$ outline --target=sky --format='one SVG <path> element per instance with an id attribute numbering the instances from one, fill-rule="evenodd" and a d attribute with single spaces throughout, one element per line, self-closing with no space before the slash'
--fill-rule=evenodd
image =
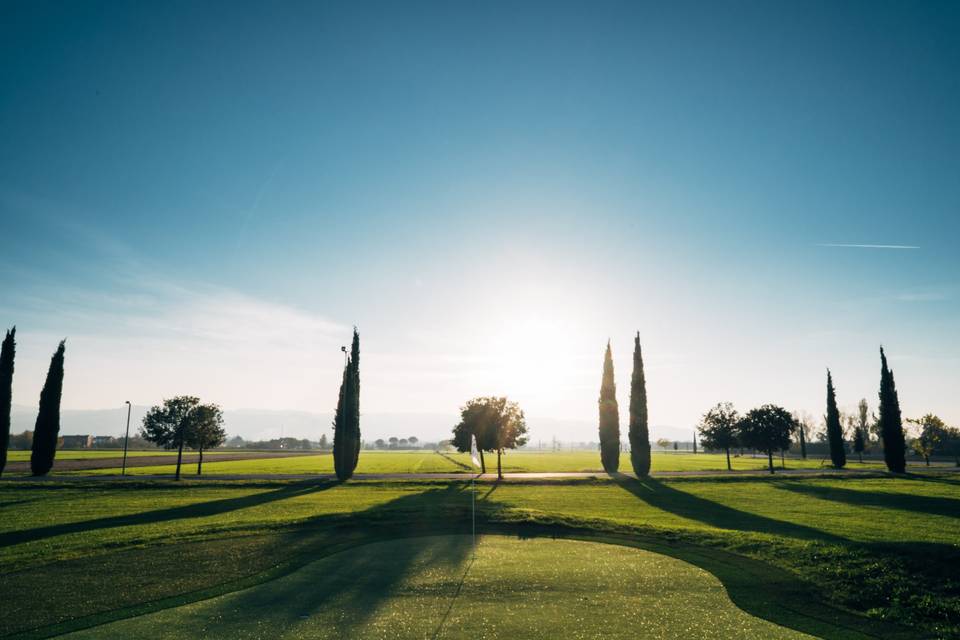
<path id="1" fill-rule="evenodd" d="M 101 409 L 189 393 L 227 407 L 329 412 L 336 402 L 344 345 L 357 325 L 362 339 L 362 410 L 366 413 L 444 413 L 452 417 L 471 396 L 504 394 L 519 402 L 529 419 L 596 420 L 604 345 L 612 343 L 624 431 L 635 333 L 643 343 L 651 423 L 687 428 L 715 403 L 729 400 L 744 410 L 767 402 L 822 416 L 827 366 L 833 373 L 841 407 L 852 410 L 861 397 L 876 406 L 880 344 L 886 347 L 906 417 L 932 412 L 960 424 L 960 252 L 955 248 L 960 228 L 960 5 L 953 2 L 388 2 L 122 2 L 0 1 L 0 324 L 18 327 L 14 403 L 35 406 L 50 357 L 60 339 L 67 337 L 64 409 Z"/>

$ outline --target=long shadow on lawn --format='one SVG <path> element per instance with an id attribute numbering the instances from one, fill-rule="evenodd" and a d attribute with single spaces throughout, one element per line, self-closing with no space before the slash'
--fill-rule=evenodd
<path id="1" fill-rule="evenodd" d="M 335 481 L 307 481 L 288 485 L 276 490 L 260 492 L 238 497 L 202 502 L 170 508 L 76 522 L 53 525 L 24 530 L 7 532 L 0 534 L 0 547 L 34 541 L 55 536 L 125 526 L 150 524 L 188 518 L 195 518 L 211 516 L 329 489 L 337 485 Z"/>
<path id="2" fill-rule="evenodd" d="M 815 528 L 771 518 L 739 510 L 686 492 L 680 491 L 651 478 L 637 479 L 617 473 L 612 479 L 621 487 L 655 508 L 717 528 L 777 535 L 807 540 L 820 540 L 832 542 L 847 542 L 846 539 Z"/>
<path id="3" fill-rule="evenodd" d="M 933 496 L 924 496 L 887 492 L 878 492 L 854 490 L 833 486 L 827 487 L 797 482 L 785 482 L 778 484 L 778 488 L 817 498 L 858 506 L 890 508 L 934 515 L 960 518 L 960 500 Z"/>
<path id="4" fill-rule="evenodd" d="M 451 485 L 442 489 L 433 489 L 405 496 L 354 514 L 361 523 L 360 534 L 352 541 L 388 545 L 380 548 L 349 546 L 334 554 L 301 557 L 289 573 L 258 587 L 232 593 L 185 610 L 178 609 L 171 620 L 162 622 L 176 625 L 187 635 L 194 629 L 215 629 L 217 638 L 238 638 L 254 627 L 287 630 L 305 620 L 322 614 L 324 627 L 334 637 L 351 637 L 375 615 L 379 606 L 394 594 L 408 575 L 423 567 L 449 574 L 449 593 L 442 591 L 436 594 L 440 603 L 443 596 L 453 596 L 472 547 L 469 535 L 441 535 L 466 532 L 469 497 L 463 486 Z M 318 533 L 309 524 L 290 532 L 287 542 Z M 327 535 L 327 548 L 338 540 L 338 535 Z M 322 515 L 313 524 L 327 523 L 332 519 Z M 324 566 L 313 565 L 315 559 L 323 559 Z M 348 528 L 343 535 L 348 542 L 351 534 Z"/>

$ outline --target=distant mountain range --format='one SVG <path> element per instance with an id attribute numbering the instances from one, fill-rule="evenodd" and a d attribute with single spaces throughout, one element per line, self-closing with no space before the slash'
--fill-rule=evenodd
<path id="1" fill-rule="evenodd" d="M 248 440 L 266 440 L 283 436 L 317 440 L 323 432 L 332 437 L 332 414 L 287 410 L 236 409 L 223 411 L 225 426 L 230 436 L 238 435 Z M 415 436 L 423 442 L 434 442 L 449 438 L 452 427 L 458 420 L 458 416 L 439 413 L 371 413 L 362 415 L 361 425 L 365 441 L 393 437 L 404 438 Z M 123 435 L 126 422 L 126 407 L 108 409 L 86 410 L 63 410 L 61 414 L 61 435 Z M 598 440 L 596 423 L 591 421 L 528 417 L 531 444 L 535 446 L 540 442 L 547 448 L 554 437 L 563 442 L 590 442 Z M 11 431 L 15 433 L 33 429 L 37 413 L 36 409 L 14 404 L 11 415 Z M 672 440 L 690 441 L 694 430 L 663 426 L 652 426 L 651 441 L 661 438 Z M 135 434 L 149 407 L 133 405 L 131 413 L 130 432 Z M 622 425 L 622 438 L 626 440 L 626 425 Z"/>

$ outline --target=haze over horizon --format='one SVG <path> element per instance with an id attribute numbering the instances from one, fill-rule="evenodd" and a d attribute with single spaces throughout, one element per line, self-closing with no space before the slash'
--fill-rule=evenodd
<path id="1" fill-rule="evenodd" d="M 67 336 L 64 410 L 150 405 L 177 394 L 191 394 L 226 407 L 332 413 L 352 325 L 360 328 L 363 413 L 453 414 L 471 396 L 509 395 L 534 419 L 596 421 L 603 349 L 612 340 L 623 433 L 626 429 L 633 334 L 642 335 L 651 423 L 687 428 L 717 401 L 732 401 L 741 411 L 768 402 L 822 416 L 827 366 L 833 371 L 841 408 L 852 410 L 861 397 L 876 408 L 882 343 L 888 352 L 905 418 L 935 412 L 952 425 L 960 422 L 960 343 L 957 339 L 960 211 L 956 158 L 960 156 L 960 4 L 788 2 L 727 5 L 618 3 L 370 3 L 292 3 L 284 13 L 255 5 L 234 13 L 228 3 L 30 3 L 5 4 L 0 29 L 0 270 L 0 328 L 18 326 L 14 403 L 34 408 L 57 341 Z"/>

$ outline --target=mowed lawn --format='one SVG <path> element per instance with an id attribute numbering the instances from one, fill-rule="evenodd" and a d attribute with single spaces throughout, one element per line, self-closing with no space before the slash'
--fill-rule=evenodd
<path id="1" fill-rule="evenodd" d="M 452 453 L 441 454 L 429 451 L 362 451 L 356 473 L 476 473 L 468 454 Z M 279 474 L 333 474 L 332 456 L 328 453 L 311 456 L 220 462 L 210 459 L 203 464 L 203 473 L 208 475 Z M 603 472 L 598 453 L 589 451 L 553 452 L 512 451 L 504 455 L 502 461 L 504 472 Z M 653 453 L 651 466 L 654 472 L 694 471 L 726 471 L 726 458 L 723 454 Z M 765 470 L 768 463 L 765 457 L 741 456 L 731 458 L 733 469 L 738 471 Z M 819 458 L 797 459 L 787 458 L 783 465 L 786 469 L 830 469 L 829 462 Z M 127 473 L 137 475 L 160 475 L 174 473 L 175 464 L 130 468 Z M 881 461 L 850 461 L 847 468 L 882 471 L 886 468 Z M 118 473 L 118 468 L 70 472 L 79 474 L 110 475 Z M 496 455 L 486 454 L 487 470 L 491 473 L 496 472 Z M 630 472 L 629 453 L 621 455 L 621 471 Z M 195 472 L 196 464 L 184 466 L 184 473 Z M 782 468 L 778 458 L 774 463 L 777 469 Z"/>
<path id="2" fill-rule="evenodd" d="M 5 598 L 0 634 L 57 624 L 69 632 L 72 618 L 85 618 L 80 626 L 181 605 L 264 583 L 328 555 L 356 536 L 355 543 L 381 538 L 469 531 L 471 493 L 468 481 L 361 481 L 342 484 L 326 481 L 143 481 L 90 480 L 59 483 L 4 481 L 0 486 L 0 592 Z M 959 637 L 955 618 L 960 611 L 960 589 L 954 569 L 960 557 L 960 478 L 940 476 L 909 478 L 692 478 L 652 480 L 612 479 L 494 483 L 476 483 L 479 527 L 545 527 L 548 532 L 596 533 L 652 548 L 705 569 L 721 580 L 740 609 L 780 624 L 808 631 L 807 623 L 784 618 L 790 610 L 818 610 L 819 605 L 794 589 L 802 583 L 841 610 L 871 614 L 852 627 L 886 619 L 911 623 L 916 630 L 891 632 L 890 637 Z M 735 583 L 744 575 L 763 593 L 761 598 L 746 597 Z M 281 612 L 294 626 L 304 613 L 295 608 Z M 367 604 L 361 599 L 344 616 L 362 615 Z M 45 607 L 38 609 L 32 594 L 44 592 Z"/>
<path id="3" fill-rule="evenodd" d="M 276 580 L 222 596 L 119 621 L 64 636 L 72 640 L 115 639 L 119 640 L 176 639 L 195 636 L 227 640 L 256 636 L 266 628 L 274 639 L 396 638 L 400 639 L 555 638 L 676 638 L 787 639 L 811 637 L 749 615 L 734 605 L 720 581 L 714 575 L 680 560 L 647 551 L 608 544 L 548 539 L 521 540 L 497 535 L 481 536 L 475 548 L 469 535 L 412 537 L 373 543 L 318 560 Z"/>

